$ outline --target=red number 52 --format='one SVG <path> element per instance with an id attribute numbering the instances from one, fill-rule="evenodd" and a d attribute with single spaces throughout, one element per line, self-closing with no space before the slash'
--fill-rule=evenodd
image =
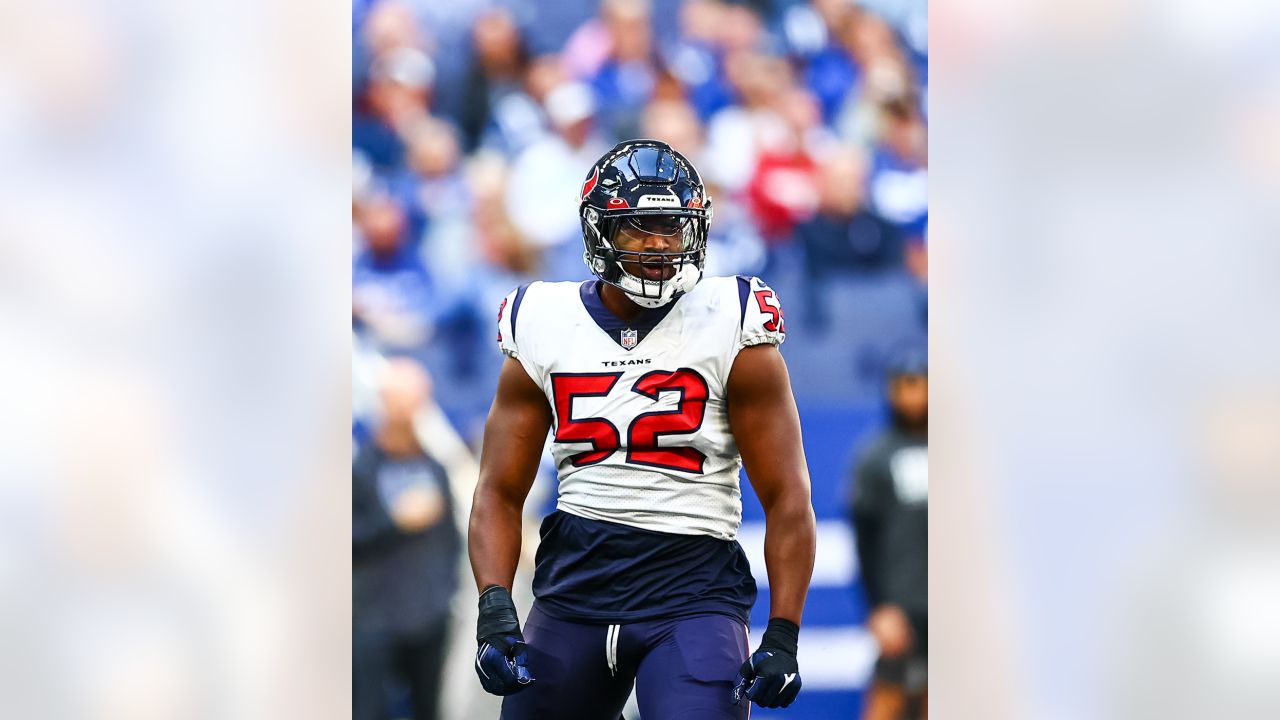
<path id="1" fill-rule="evenodd" d="M 693 434 L 702 426 L 709 392 L 705 379 L 693 369 L 682 368 L 673 372 L 655 371 L 645 374 L 632 385 L 631 391 L 657 401 L 663 391 L 679 392 L 679 401 L 674 409 L 641 413 L 632 420 L 627 431 L 626 459 L 628 463 L 701 474 L 706 456 L 693 447 L 658 446 L 658 439 L 664 436 Z M 613 423 L 603 417 L 572 418 L 572 402 L 575 397 L 604 397 L 611 392 L 622 372 L 609 373 L 552 373 L 552 380 L 556 421 L 555 443 L 590 443 L 593 449 L 570 456 L 570 461 L 576 468 L 602 462 L 621 448 L 621 434 Z"/>

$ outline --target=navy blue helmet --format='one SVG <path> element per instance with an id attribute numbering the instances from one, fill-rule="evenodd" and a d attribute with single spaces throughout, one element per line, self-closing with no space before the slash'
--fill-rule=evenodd
<path id="1" fill-rule="evenodd" d="M 593 165 L 582 186 L 579 213 L 583 226 L 584 262 L 599 279 L 623 290 L 637 304 L 651 308 L 665 305 L 692 288 L 701 278 L 705 258 L 708 229 L 712 216 L 711 200 L 695 167 L 681 154 L 662 141 L 641 139 L 620 142 Z M 661 252 L 619 247 L 619 233 L 668 237 Z"/>

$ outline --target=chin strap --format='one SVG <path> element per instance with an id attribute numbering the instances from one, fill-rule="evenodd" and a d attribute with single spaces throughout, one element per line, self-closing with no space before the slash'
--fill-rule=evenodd
<path id="1" fill-rule="evenodd" d="M 696 284 L 702 279 L 702 272 L 700 268 L 692 264 L 685 264 L 677 273 L 672 280 L 676 295 L 682 294 L 691 291 Z"/>
<path id="2" fill-rule="evenodd" d="M 623 282 L 619 282 L 619 287 L 627 293 L 629 299 L 642 307 L 651 309 L 663 306 L 671 302 L 680 296 L 688 292 L 700 281 L 702 274 L 699 268 L 691 264 L 685 264 L 670 281 L 662 282 L 659 296 L 655 297 L 636 292 L 627 285 L 645 287 L 650 281 L 644 281 L 623 271 Z"/>

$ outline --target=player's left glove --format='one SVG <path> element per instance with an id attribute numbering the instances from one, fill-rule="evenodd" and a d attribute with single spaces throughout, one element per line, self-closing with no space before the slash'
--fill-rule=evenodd
<path id="1" fill-rule="evenodd" d="M 475 666 L 483 687 L 488 693 L 503 696 L 521 691 L 534 681 L 527 666 L 527 649 L 519 625 L 516 609 L 509 593 L 505 588 L 496 585 L 486 588 L 480 597 L 477 636 L 478 645 Z"/>
<path id="2" fill-rule="evenodd" d="M 741 667 L 733 691 L 734 705 L 740 704 L 744 697 L 762 707 L 770 708 L 787 707 L 796 699 L 802 684 L 798 669 L 797 655 L 799 626 L 785 619 L 775 618 L 770 620 L 759 647 Z"/>

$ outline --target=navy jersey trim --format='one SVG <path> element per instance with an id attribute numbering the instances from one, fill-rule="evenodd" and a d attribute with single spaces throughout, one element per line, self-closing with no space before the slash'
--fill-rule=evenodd
<path id="1" fill-rule="evenodd" d="M 747 304 L 747 300 L 750 295 L 750 280 L 742 276 L 736 276 L 738 281 L 738 291 L 740 303 L 740 326 L 745 325 L 745 315 Z"/>
<path id="2" fill-rule="evenodd" d="M 598 327 L 617 344 L 627 350 L 636 348 L 647 336 L 671 311 L 678 300 L 655 309 L 646 309 L 633 321 L 627 322 L 620 319 L 603 304 L 600 294 L 603 283 L 598 280 L 584 282 L 580 287 L 580 297 L 584 307 Z M 621 330 L 636 330 L 638 335 L 636 344 L 629 349 L 622 345 Z"/>
<path id="3" fill-rule="evenodd" d="M 517 320 L 520 307 L 524 296 L 530 284 L 526 283 L 517 289 L 512 305 L 511 314 L 511 329 L 513 340 L 515 337 Z"/>

